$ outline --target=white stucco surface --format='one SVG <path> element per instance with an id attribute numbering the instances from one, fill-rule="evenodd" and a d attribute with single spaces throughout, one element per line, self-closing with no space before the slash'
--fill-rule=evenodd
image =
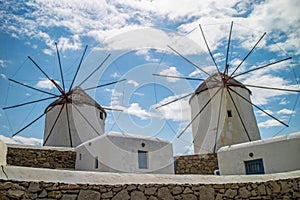
<path id="1" fill-rule="evenodd" d="M 44 145 L 47 146 L 72 147 L 76 147 L 86 141 L 96 137 L 103 134 L 104 132 L 106 113 L 103 108 L 82 89 L 80 87 L 76 87 L 67 93 L 68 100 L 61 98 L 55 101 L 48 106 L 46 110 L 45 126 L 44 135 Z"/>
<path id="2" fill-rule="evenodd" d="M 300 177 L 300 171 L 294 171 L 286 173 L 271 174 L 265 175 L 256 175 L 248 176 L 246 175 L 230 176 L 196 175 L 177 175 L 155 174 L 134 174 L 95 172 L 76 171 L 60 170 L 36 168 L 32 168 L 12 166 L 1 166 L 3 170 L 0 170 L 0 179 L 5 180 L 32 181 L 55 182 L 75 184 L 77 183 L 86 184 L 105 184 L 109 185 L 122 184 L 198 184 L 213 184 L 230 183 L 263 182 L 271 180 L 275 180 Z"/>
<path id="3" fill-rule="evenodd" d="M 7 148 L 7 146 L 4 142 L 0 140 L 0 165 L 6 165 Z"/>
<path id="4" fill-rule="evenodd" d="M 111 132 L 88 141 L 80 145 L 76 149 L 76 164 L 75 169 L 80 170 L 101 171 L 108 172 L 143 173 L 155 173 L 170 174 L 174 173 L 174 165 L 172 145 L 170 142 L 156 138 L 144 137 L 135 135 L 116 133 Z M 148 167 L 144 169 L 139 168 L 138 161 L 138 151 L 146 151 L 148 159 Z M 97 162 L 98 168 L 95 167 L 95 162 Z M 97 157 L 98 163 L 96 160 Z"/>
<path id="5" fill-rule="evenodd" d="M 247 161 L 259 159 L 263 159 L 264 170 L 266 174 L 273 173 L 284 172 L 296 170 L 300 170 L 300 161 L 299 157 L 300 149 L 300 133 L 296 133 L 285 136 L 281 136 L 273 138 L 244 143 L 235 145 L 222 147 L 218 152 L 218 162 L 221 175 L 246 174 L 245 165 L 244 161 Z M 250 153 L 254 154 L 251 158 Z"/>
<path id="6" fill-rule="evenodd" d="M 233 92 L 229 93 L 226 89 L 220 90 L 220 86 L 216 87 L 216 79 L 218 80 L 221 78 L 215 74 L 210 78 L 201 84 L 198 89 L 204 86 L 209 89 L 202 90 L 191 97 L 190 101 L 192 120 L 201 110 L 201 114 L 196 118 L 192 124 L 192 129 L 194 140 L 194 153 L 204 154 L 213 153 L 223 146 L 241 143 L 260 139 L 260 136 L 255 116 L 253 110 L 252 105 Z M 231 86 L 229 87 L 249 101 L 251 101 L 250 96 L 250 91 L 244 87 L 238 86 Z M 229 117 L 228 115 L 229 110 L 233 116 Z M 209 102 L 207 106 L 205 105 Z M 232 101 L 233 98 L 234 104 Z M 237 106 L 238 112 L 236 109 Z M 247 133 L 245 130 L 246 127 Z M 248 132 L 249 138 L 247 135 Z"/>

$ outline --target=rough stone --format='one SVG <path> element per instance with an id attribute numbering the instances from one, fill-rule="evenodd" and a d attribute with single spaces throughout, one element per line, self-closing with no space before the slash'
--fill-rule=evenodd
<path id="1" fill-rule="evenodd" d="M 281 191 L 280 185 L 274 181 L 270 181 L 269 185 L 270 183 L 271 186 L 274 194 L 275 193 L 280 193 Z"/>
<path id="2" fill-rule="evenodd" d="M 41 191 L 41 189 L 38 182 L 31 182 L 28 188 L 28 191 L 34 193 L 40 191 Z"/>
<path id="3" fill-rule="evenodd" d="M 218 167 L 217 154 L 212 154 L 200 155 L 196 154 L 198 155 L 189 155 L 179 156 L 175 158 L 176 160 L 175 174 L 214 174 L 214 171 L 219 168 Z"/>
<path id="4" fill-rule="evenodd" d="M 177 186 L 173 188 L 172 191 L 173 195 L 176 195 L 182 193 L 182 187 L 178 186 Z"/>
<path id="5" fill-rule="evenodd" d="M 215 190 L 213 188 L 209 187 L 201 186 L 200 189 L 200 198 L 202 199 L 211 200 L 209 199 L 214 199 L 215 197 L 214 198 Z"/>
<path id="6" fill-rule="evenodd" d="M 184 194 L 193 193 L 193 191 L 188 187 L 186 187 L 183 192 Z"/>
<path id="7" fill-rule="evenodd" d="M 131 198 L 129 199 L 134 200 L 146 200 L 146 197 L 143 192 L 139 191 L 133 191 L 131 194 Z"/>
<path id="8" fill-rule="evenodd" d="M 234 198 L 237 194 L 237 190 L 227 189 L 225 193 L 225 196 L 229 198 Z"/>
<path id="9" fill-rule="evenodd" d="M 243 187 L 239 189 L 238 192 L 240 197 L 242 198 L 246 198 L 246 199 L 250 197 L 251 196 L 251 192 L 250 192 L 245 188 L 247 187 Z"/>
<path id="10" fill-rule="evenodd" d="M 42 191 L 38 196 L 38 197 L 43 198 L 47 196 L 48 194 L 46 190 L 44 188 Z"/>
<path id="11" fill-rule="evenodd" d="M 58 169 L 75 169 L 76 153 L 74 149 L 70 148 L 64 148 L 67 150 L 60 150 L 56 148 L 52 148 L 44 149 L 41 148 L 33 149 L 27 146 L 21 147 L 8 146 L 7 153 L 7 164 L 10 165 L 20 166 L 33 167 L 47 168 Z"/>
<path id="12" fill-rule="evenodd" d="M 112 191 L 110 191 L 102 194 L 102 198 L 109 198 L 113 197 L 113 195 Z"/>
<path id="13" fill-rule="evenodd" d="M 258 186 L 257 191 L 258 189 L 258 194 L 261 195 L 266 195 L 266 191 L 265 186 L 266 185 L 262 184 Z"/>
<path id="14" fill-rule="evenodd" d="M 62 196 L 62 193 L 59 191 L 52 191 L 48 193 L 48 197 L 58 199 Z"/>
<path id="15" fill-rule="evenodd" d="M 148 187 L 150 188 L 145 188 L 145 194 L 148 195 L 154 195 L 157 189 L 154 187 Z"/>
<path id="16" fill-rule="evenodd" d="M 197 200 L 197 197 L 193 194 L 182 194 L 182 199 L 185 200 Z"/>
<path id="17" fill-rule="evenodd" d="M 92 190 L 80 190 L 78 197 L 78 200 L 88 200 L 92 199 L 95 200 L 100 199 L 100 193 L 96 191 Z M 105 197 L 103 198 L 108 198 L 112 197 L 112 193 L 110 197 Z"/>
<path id="18" fill-rule="evenodd" d="M 282 181 L 280 182 L 281 188 L 281 193 L 288 193 L 289 191 L 289 187 L 286 181 Z"/>
<path id="19" fill-rule="evenodd" d="M 121 191 L 116 194 L 112 199 L 113 200 L 126 200 L 130 199 L 130 196 L 128 195 L 128 191 L 125 189 Z"/>
<path id="20" fill-rule="evenodd" d="M 128 191 L 131 191 L 136 189 L 136 186 L 134 185 L 129 185 L 127 188 Z"/>
<path id="21" fill-rule="evenodd" d="M 20 198 L 26 193 L 24 191 L 20 190 L 15 190 L 9 189 L 8 192 L 8 196 L 12 198 Z"/>
<path id="22" fill-rule="evenodd" d="M 151 196 L 150 195 L 149 200 L 158 200 L 158 198 L 154 196 Z"/>
<path id="23" fill-rule="evenodd" d="M 64 194 L 60 200 L 76 200 L 77 196 L 78 195 L 70 194 Z"/>
<path id="24" fill-rule="evenodd" d="M 168 188 L 167 187 L 163 187 L 159 189 L 158 190 L 158 198 L 166 200 L 173 200 L 174 198 L 171 194 Z"/>
<path id="25" fill-rule="evenodd" d="M 223 199 L 223 195 L 221 194 L 217 194 L 217 195 L 215 199 L 216 200 L 222 200 Z"/>
<path id="26" fill-rule="evenodd" d="M 0 186 L 0 190 L 5 190 L 11 188 L 13 184 L 10 182 L 3 182 L 5 183 L 1 183 Z"/>

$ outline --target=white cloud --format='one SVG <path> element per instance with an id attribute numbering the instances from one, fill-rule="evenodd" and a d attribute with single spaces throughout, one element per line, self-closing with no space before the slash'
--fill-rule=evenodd
<path id="1" fill-rule="evenodd" d="M 121 76 L 116 72 L 115 72 L 110 76 L 113 78 L 119 78 Z"/>
<path id="2" fill-rule="evenodd" d="M 133 80 L 128 80 L 127 83 L 130 84 L 131 84 L 135 87 L 139 86 L 139 83 Z"/>
<path id="3" fill-rule="evenodd" d="M 282 126 L 280 125 L 282 124 L 277 121 L 273 119 L 269 119 L 271 120 L 267 120 L 263 122 L 258 123 L 258 127 L 267 128 L 279 126 Z"/>
<path id="4" fill-rule="evenodd" d="M 42 144 L 42 139 L 35 138 L 31 137 L 29 138 L 20 136 L 16 136 L 12 138 L 4 136 L 5 135 L 0 135 L 0 140 L 1 140 L 6 143 L 11 144 L 17 144 L 30 145 L 41 146 Z"/>
<path id="5" fill-rule="evenodd" d="M 269 116 L 267 114 L 259 110 L 258 112 L 257 110 L 257 114 L 261 116 Z M 264 110 L 266 112 L 271 115 L 274 113 L 270 110 L 266 110 L 268 109 Z"/>
<path id="6" fill-rule="evenodd" d="M 37 87 L 47 89 L 53 89 L 55 86 L 51 81 L 45 78 L 40 78 L 40 79 L 36 85 Z M 58 84 L 60 83 L 58 81 L 54 81 Z"/>
<path id="7" fill-rule="evenodd" d="M 81 45 L 82 45 L 80 39 L 79 35 L 73 35 L 71 41 L 69 38 L 63 37 L 59 38 L 58 44 L 59 45 L 57 46 L 61 48 L 63 52 L 67 50 L 76 50 L 80 49 Z"/>
<path id="8" fill-rule="evenodd" d="M 172 66 L 168 68 L 163 70 L 158 74 L 162 75 L 177 76 L 178 76 L 182 75 L 178 72 L 176 67 Z M 179 80 L 175 78 L 171 78 L 167 77 L 166 79 L 168 82 L 172 82 L 173 83 Z"/>
<path id="9" fill-rule="evenodd" d="M 0 60 L 0 67 L 5 67 L 5 63 L 4 60 Z"/>
<path id="10" fill-rule="evenodd" d="M 287 109 L 282 109 L 280 110 L 276 113 L 281 114 L 287 114 L 288 115 L 297 113 L 295 111 Z"/>
<path id="11" fill-rule="evenodd" d="M 190 120 L 190 115 L 191 117 L 190 111 L 190 107 L 188 102 L 188 98 L 183 98 L 185 99 L 182 99 L 173 103 L 169 104 L 159 108 L 158 109 L 158 110 L 161 114 L 162 112 L 163 118 L 168 119 L 175 121 L 186 121 Z M 188 94 L 183 94 L 179 96 L 170 96 L 161 100 L 158 104 L 154 105 L 154 107 L 164 104 L 179 98 Z"/>
<path id="12" fill-rule="evenodd" d="M 125 113 L 126 112 L 131 115 L 133 115 L 140 118 L 144 120 L 144 119 L 148 119 L 151 115 L 150 113 L 143 109 L 142 109 L 138 103 L 133 103 L 126 109 Z"/>
<path id="13" fill-rule="evenodd" d="M 289 103 L 290 102 L 285 99 L 287 98 L 282 98 L 284 99 L 281 99 L 279 104 L 281 105 L 285 105 Z"/>
<path id="14" fill-rule="evenodd" d="M 0 76 L 2 79 L 6 79 L 6 75 L 1 73 Z"/>
<path id="15" fill-rule="evenodd" d="M 202 67 L 203 71 L 207 72 L 207 73 L 211 74 L 215 72 L 216 72 L 216 66 L 212 65 L 204 67 Z M 200 70 L 198 69 L 196 69 L 196 70 L 192 72 L 187 76 L 191 77 L 200 76 L 198 75 L 203 76 L 201 75 L 208 76 Z"/>
<path id="16" fill-rule="evenodd" d="M 144 96 L 145 94 L 144 93 L 134 92 L 134 95 L 140 96 Z"/>
<path id="17" fill-rule="evenodd" d="M 277 76 L 273 76 L 272 74 L 260 74 L 254 75 L 256 74 L 252 74 L 243 81 L 244 84 L 246 84 L 269 87 L 282 88 L 288 88 L 292 89 L 293 88 L 297 88 L 297 86 L 295 85 L 289 85 L 289 81 L 286 80 L 281 77 Z M 257 88 L 249 87 L 249 88 L 252 92 L 254 98 L 252 98 L 252 102 L 255 104 L 264 105 L 270 102 L 275 97 L 277 97 L 282 96 L 287 94 L 291 94 L 291 92 L 282 91 L 274 90 L 269 90 Z M 272 91 L 270 92 L 265 92 L 267 91 Z"/>
<path id="18" fill-rule="evenodd" d="M 160 60 L 156 58 L 153 58 L 150 53 L 149 50 L 145 49 L 141 49 L 143 50 L 138 50 L 136 51 L 136 55 L 144 56 L 144 59 L 149 62 L 159 62 Z"/>

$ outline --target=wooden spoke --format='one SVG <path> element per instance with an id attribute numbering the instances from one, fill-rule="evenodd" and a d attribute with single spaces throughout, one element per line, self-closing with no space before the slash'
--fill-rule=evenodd
<path id="1" fill-rule="evenodd" d="M 125 81 L 127 79 L 123 79 L 121 80 L 112 82 L 100 85 L 88 88 L 84 89 L 85 91 L 98 88 L 110 85 L 115 84 L 119 82 Z"/>
<path id="2" fill-rule="evenodd" d="M 52 93 L 38 89 L 23 83 L 17 81 L 10 78 L 8 80 L 15 83 L 31 89 L 41 92 L 47 94 L 57 97 L 61 97 L 60 96 L 53 93 Z"/>
<path id="3" fill-rule="evenodd" d="M 97 71 L 101 68 L 101 67 L 106 61 L 110 56 L 112 54 L 108 54 L 101 64 L 91 73 L 78 85 L 79 87 L 83 84 Z"/>
<path id="4" fill-rule="evenodd" d="M 216 95 L 221 89 L 221 86 L 214 94 L 206 103 L 194 117 L 191 121 L 180 133 L 177 137 L 178 138 L 180 138 L 182 135 L 189 127 L 202 112 L 207 106 Z"/>
<path id="5" fill-rule="evenodd" d="M 180 79 L 191 80 L 203 81 L 206 79 L 197 78 L 185 77 L 181 77 L 168 75 L 154 74 L 151 75 L 163 77 L 174 78 Z"/>
<path id="6" fill-rule="evenodd" d="M 55 107 L 52 107 L 46 111 L 35 119 L 22 128 L 18 131 L 12 135 L 12 137 L 16 136 L 18 134 L 33 124 L 41 118 L 47 113 Z"/>
<path id="7" fill-rule="evenodd" d="M 65 102 L 60 109 L 59 113 L 56 118 L 47 136 L 45 140 L 44 141 L 43 145 L 45 145 L 49 138 L 58 120 L 61 114 L 61 112 L 62 112 L 65 105 Z"/>
<path id="8" fill-rule="evenodd" d="M 204 34 L 204 32 L 200 24 L 199 25 L 200 29 L 205 43 L 209 53 L 213 61 L 218 72 L 219 74 L 220 72 L 220 71 L 213 56 L 208 44 L 206 38 Z"/>
<path id="9" fill-rule="evenodd" d="M 231 78 L 235 78 L 237 77 L 248 73 L 254 71 L 268 67 L 278 63 L 283 62 L 287 60 L 289 60 L 293 57 L 289 57 L 284 59 L 276 61 L 272 63 L 267 64 L 263 66 L 248 70 L 248 71 L 232 76 L 231 77 Z"/>
<path id="10" fill-rule="evenodd" d="M 219 112 L 217 122 L 217 127 L 214 146 L 213 150 L 215 154 L 216 152 L 216 148 L 217 138 L 219 130 L 220 116 L 221 118 L 222 107 L 223 95 L 224 89 L 222 86 L 221 95 L 219 107 Z"/>
<path id="11" fill-rule="evenodd" d="M 73 86 L 74 82 L 76 79 L 78 72 L 80 68 L 85 54 L 88 47 L 88 45 L 86 45 L 82 56 L 79 64 L 76 71 L 70 86 L 69 91 L 70 92 Z"/>
<path id="12" fill-rule="evenodd" d="M 169 45 L 167 45 L 169 48 L 182 58 L 195 67 L 201 71 L 209 76 L 211 75 L 204 70 L 199 67 L 187 58 L 181 54 Z"/>
<path id="13" fill-rule="evenodd" d="M 253 47 L 244 58 L 241 62 L 231 74 L 230 76 L 231 78 L 234 74 L 243 63 L 248 57 L 256 47 L 266 34 L 266 32 L 265 32 L 256 43 Z"/>
<path id="14" fill-rule="evenodd" d="M 281 91 L 294 92 L 300 92 L 300 90 L 291 89 L 279 88 L 272 87 L 260 86 L 245 84 L 244 85 L 248 87 L 252 87 L 264 89 L 277 90 Z"/>
<path id="15" fill-rule="evenodd" d="M 23 103 L 22 104 L 18 104 L 13 106 L 10 106 L 2 108 L 4 110 L 18 107 L 30 104 L 39 102 L 55 98 L 58 98 L 54 96 L 55 97 L 50 97 L 37 100 Z"/>
<path id="16" fill-rule="evenodd" d="M 254 104 L 250 101 L 235 91 L 229 87 L 229 91 L 230 90 L 236 94 L 247 102 L 255 107 L 266 114 L 270 117 L 282 124 L 287 127 L 288 127 L 288 125 L 275 117 L 262 109 L 256 105 Z"/>
<path id="17" fill-rule="evenodd" d="M 234 106 L 240 120 L 245 131 L 249 141 L 251 141 L 250 135 L 249 134 L 247 130 L 244 122 L 239 111 L 233 98 L 232 95 L 229 90 L 228 87 L 226 88 L 228 93 L 230 96 L 232 102 Z"/>
<path id="18" fill-rule="evenodd" d="M 61 78 L 63 87 L 63 91 L 65 91 L 65 87 L 63 74 L 61 61 L 59 51 L 57 45 L 57 43 L 55 43 L 57 53 L 59 65 Z"/>
<path id="19" fill-rule="evenodd" d="M 89 121 L 82 113 L 77 107 L 74 103 L 73 105 L 76 110 L 77 110 L 80 115 L 89 125 L 95 132 L 96 134 L 100 136 L 100 134 Z"/>
<path id="20" fill-rule="evenodd" d="M 193 92 L 194 93 L 190 93 L 188 94 L 176 99 L 166 103 L 156 107 L 154 108 L 157 109 L 159 108 L 170 104 L 180 100 L 192 95 L 193 94 L 195 93 Z"/>

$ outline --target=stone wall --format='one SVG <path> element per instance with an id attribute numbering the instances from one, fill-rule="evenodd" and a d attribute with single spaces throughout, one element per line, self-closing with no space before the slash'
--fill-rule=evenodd
<path id="1" fill-rule="evenodd" d="M 217 154 L 194 154 L 196 155 L 191 155 L 179 156 L 175 157 L 175 173 L 178 174 L 214 174 L 214 171 L 218 169 L 218 163 Z"/>
<path id="2" fill-rule="evenodd" d="M 40 168 L 65 169 L 75 169 L 75 165 L 76 155 L 75 149 L 71 148 L 47 147 L 42 147 L 19 145 L 15 145 L 7 144 L 7 156 L 6 160 L 8 165 L 18 166 L 22 166 Z M 175 162 L 175 168 L 174 170 L 176 174 L 213 174 L 214 170 L 218 169 L 217 154 L 211 154 L 203 155 L 198 154 L 194 155 L 190 155 L 178 156 L 174 158 Z"/>
<path id="3" fill-rule="evenodd" d="M 28 146 L 20 145 L 10 145 L 9 143 L 7 151 L 7 165 L 20 166 L 32 167 L 41 168 L 64 169 L 75 169 L 76 151 L 72 148 L 45 147 Z"/>
<path id="4" fill-rule="evenodd" d="M 130 184 L 108 185 L 82 184 L 49 183 L 43 182 L 16 181 L 0 180 L 0 200 L 17 199 L 44 199 L 79 200 L 102 199 L 123 200 L 134 199 L 139 200 L 150 199 L 154 200 L 163 199 L 184 199 L 189 200 L 202 199 L 206 200 L 215 199 L 296 199 L 300 198 L 300 178 L 290 178 L 292 179 L 277 180 L 255 183 L 238 183 L 216 184 Z"/>

